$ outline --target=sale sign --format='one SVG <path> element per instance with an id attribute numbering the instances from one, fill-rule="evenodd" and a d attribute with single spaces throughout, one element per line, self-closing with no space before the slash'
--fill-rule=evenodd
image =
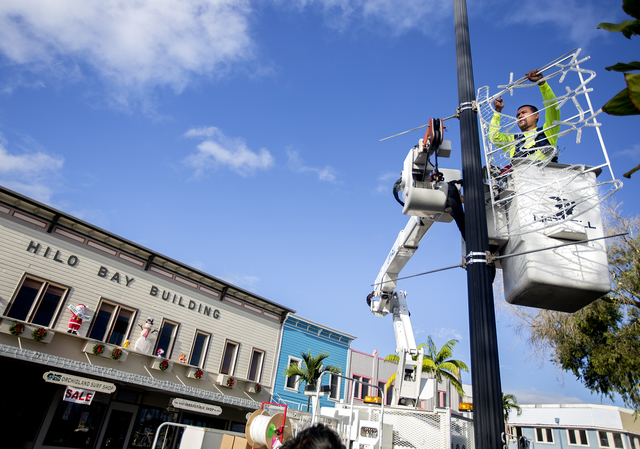
<path id="1" fill-rule="evenodd" d="M 90 405 L 94 395 L 95 395 L 95 392 L 90 390 L 84 390 L 71 387 L 67 386 L 63 399 L 65 401 L 77 403 L 82 404 Z"/>

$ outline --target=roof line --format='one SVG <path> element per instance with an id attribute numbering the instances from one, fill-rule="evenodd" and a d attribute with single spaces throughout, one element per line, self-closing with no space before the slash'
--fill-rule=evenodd
<path id="1" fill-rule="evenodd" d="M 227 292 L 234 297 L 233 292 L 238 293 L 246 298 L 265 303 L 274 308 L 281 310 L 281 322 L 283 322 L 287 313 L 295 313 L 295 310 L 274 302 L 215 277 L 183 263 L 177 261 L 169 257 L 138 244 L 59 210 L 18 193 L 0 185 L 0 201 L 4 201 L 16 208 L 20 208 L 32 214 L 37 215 L 49 221 L 55 220 L 58 224 L 61 218 L 77 224 L 106 236 L 110 239 L 109 244 L 113 246 L 113 240 L 115 240 L 137 249 L 146 253 L 153 258 L 154 263 L 161 265 L 162 261 L 167 262 L 182 268 L 203 278 L 207 278 L 220 285 L 227 288 Z M 24 209 L 21 205 L 23 203 L 35 207 L 35 210 Z M 17 200 L 14 203 L 6 201 L 5 196 Z M 53 217 L 47 217 L 42 215 L 42 211 L 49 213 Z"/>

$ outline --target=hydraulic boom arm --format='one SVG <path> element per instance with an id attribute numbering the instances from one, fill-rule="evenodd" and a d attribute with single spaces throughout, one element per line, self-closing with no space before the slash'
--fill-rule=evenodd
<path id="1" fill-rule="evenodd" d="M 406 292 L 395 290 L 399 274 L 417 250 L 420 241 L 436 221 L 443 222 L 453 222 L 452 212 L 456 216 L 453 203 L 460 204 L 457 183 L 460 179 L 460 171 L 456 170 L 438 169 L 437 157 L 449 157 L 451 149 L 450 142 L 442 139 L 442 120 L 431 119 L 424 138 L 410 150 L 404 162 L 402 176 L 393 188 L 396 199 L 403 207 L 403 213 L 410 216 L 408 223 L 399 234 L 376 279 L 373 292 L 368 295 L 367 302 L 373 314 L 382 318 L 392 312 L 396 342 L 396 351 L 399 358 L 393 393 L 393 405 L 416 406 L 422 389 L 422 371 L 423 353 L 417 349 L 406 302 Z M 397 196 L 398 191 L 403 191 L 403 202 Z M 430 158 L 435 154 L 435 165 L 431 165 Z M 456 221 L 460 219 L 458 214 Z"/>

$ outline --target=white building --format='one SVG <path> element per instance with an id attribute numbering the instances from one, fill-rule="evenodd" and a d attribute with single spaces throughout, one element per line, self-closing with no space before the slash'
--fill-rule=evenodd
<path id="1" fill-rule="evenodd" d="M 0 422 L 3 430 L 2 448 L 149 448 L 159 423 L 170 421 L 244 432 L 247 412 L 260 407 L 260 401 L 269 401 L 273 387 L 283 321 L 292 310 L 24 196 L 0 187 L 0 360 L 5 388 L 0 396 Z M 76 334 L 71 332 L 72 306 L 78 313 L 80 304 L 86 307 L 85 317 Z M 149 318 L 154 318 L 149 332 L 143 330 Z"/>
<path id="2" fill-rule="evenodd" d="M 640 420 L 636 420 L 632 410 L 612 406 L 589 404 L 544 404 L 540 405 L 520 405 L 522 413 L 519 417 L 514 410 L 510 413 L 508 422 L 511 434 L 527 438 L 531 443 L 533 447 L 550 449 L 554 448 L 565 449 L 572 447 L 612 449 L 640 449 Z M 516 443 L 512 442 L 510 446 L 515 447 Z"/>

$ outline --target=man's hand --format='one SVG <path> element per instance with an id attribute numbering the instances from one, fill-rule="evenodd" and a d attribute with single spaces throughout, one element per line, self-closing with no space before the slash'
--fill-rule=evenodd
<path id="1" fill-rule="evenodd" d="M 500 113 L 504 107 L 504 105 L 502 97 L 500 97 L 496 99 L 493 104 L 496 111 L 496 112 Z"/>
<path id="2" fill-rule="evenodd" d="M 537 69 L 528 72 L 526 75 L 529 81 L 536 83 L 541 79 L 543 78 L 543 76 L 540 72 L 539 74 Z M 543 81 L 538 85 L 543 85 L 547 81 Z"/>

